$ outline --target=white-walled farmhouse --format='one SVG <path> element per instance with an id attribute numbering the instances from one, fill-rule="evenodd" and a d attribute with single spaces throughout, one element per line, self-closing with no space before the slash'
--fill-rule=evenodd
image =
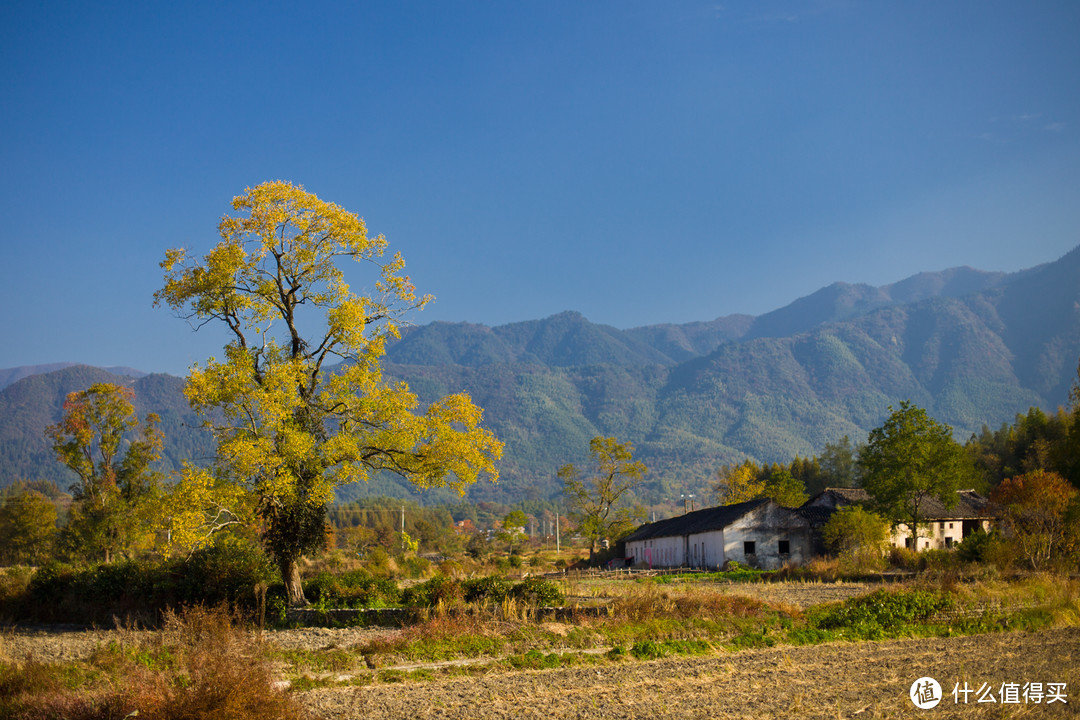
<path id="1" fill-rule="evenodd" d="M 765 498 L 733 505 L 713 507 L 644 525 L 625 539 L 625 554 L 638 566 L 659 567 L 721 568 L 729 560 L 764 569 L 775 569 L 787 564 L 802 564 L 811 557 L 810 523 L 796 512 Z"/>

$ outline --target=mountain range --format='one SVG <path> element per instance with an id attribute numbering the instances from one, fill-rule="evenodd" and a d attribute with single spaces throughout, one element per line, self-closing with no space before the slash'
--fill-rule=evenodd
<path id="1" fill-rule="evenodd" d="M 707 488 L 717 467 L 749 457 L 765 463 L 809 456 L 846 434 L 858 442 L 902 400 L 911 400 L 951 427 L 961 441 L 985 426 L 996 427 L 1035 405 L 1051 411 L 1066 401 L 1080 359 L 1080 251 L 1079 247 L 1054 262 L 1016 273 L 984 272 L 965 267 L 920 274 L 887 286 L 835 283 L 775 311 L 758 316 L 732 315 L 703 322 L 646 326 L 622 330 L 590 322 L 577 312 L 566 312 L 544 319 L 497 326 L 439 322 L 409 328 L 387 351 L 386 375 L 407 381 L 424 402 L 463 389 L 485 410 L 485 422 L 506 444 L 499 485 L 480 484 L 469 491 L 471 500 L 510 500 L 551 496 L 558 488 L 554 470 L 567 462 L 585 462 L 589 438 L 603 434 L 634 442 L 635 455 L 651 468 L 645 498 L 668 499 Z M 0 374 L 0 485 L 32 476 L 70 482 L 52 458 L 43 435 L 44 427 L 58 418 L 64 393 L 118 377 L 101 368 L 16 368 Z M 156 374 L 139 377 L 120 369 L 136 392 L 141 412 L 152 409 L 162 416 L 168 447 L 163 469 L 172 469 L 184 458 L 208 458 L 213 449 L 181 397 L 182 379 Z M 394 477 L 381 477 L 357 492 L 416 493 Z"/>

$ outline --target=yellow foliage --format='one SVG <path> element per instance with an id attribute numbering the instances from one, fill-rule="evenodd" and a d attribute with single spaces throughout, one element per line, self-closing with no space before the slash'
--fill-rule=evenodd
<path id="1" fill-rule="evenodd" d="M 723 505 L 731 505 L 755 499 L 764 496 L 766 488 L 765 483 L 757 467 L 753 462 L 749 460 L 734 468 L 726 467 L 719 472 L 720 478 L 717 488 Z"/>
<path id="2" fill-rule="evenodd" d="M 187 467 L 175 498 L 178 507 L 203 509 L 203 513 L 177 511 L 171 526 L 178 546 L 193 546 L 206 534 L 208 516 L 243 515 L 238 506 L 257 507 L 264 521 L 273 521 L 284 508 L 326 504 L 339 484 L 367 479 L 372 472 L 392 470 L 421 487 L 448 486 L 460 491 L 483 475 L 495 480 L 503 444 L 480 425 L 482 412 L 464 393 L 443 398 L 421 414 L 416 397 L 404 383 L 385 384 L 379 366 L 387 339 L 398 337 L 402 313 L 426 305 L 430 297 L 418 298 L 399 254 L 381 261 L 388 244 L 383 236 L 370 237 L 362 219 L 291 184 L 278 181 L 251 188 L 232 202 L 242 216 L 223 218 L 218 226 L 222 241 L 200 260 L 192 260 L 184 250 L 169 250 L 163 262 L 165 285 L 154 297 L 197 325 L 212 321 L 223 323 L 233 335 L 222 361 L 213 358 L 191 369 L 185 392 L 193 408 L 202 414 L 218 442 L 217 466 L 212 471 Z M 338 263 L 349 260 L 379 268 L 374 295 L 353 294 Z M 345 361 L 330 371 L 329 364 Z"/>

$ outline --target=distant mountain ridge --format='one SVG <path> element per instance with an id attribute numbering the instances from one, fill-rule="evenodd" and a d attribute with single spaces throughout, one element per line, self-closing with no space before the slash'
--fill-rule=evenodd
<path id="1" fill-rule="evenodd" d="M 42 365 L 22 366 L 4 369 L 0 369 L 0 389 L 5 388 L 23 378 L 47 373 L 81 364 L 80 363 L 70 362 L 62 362 Z M 150 374 L 133 368 L 119 366 L 100 368 L 111 374 L 134 378 L 143 377 Z"/>
<path id="2" fill-rule="evenodd" d="M 886 416 L 888 406 L 910 399 L 952 426 L 961 440 L 984 425 L 995 427 L 1035 405 L 1051 411 L 1065 402 L 1080 358 L 1080 247 L 1054 262 L 1016 273 L 987 273 L 966 267 L 921 274 L 882 287 L 836 283 L 762 316 L 731 315 L 704 322 L 645 326 L 623 330 L 590 322 L 578 312 L 564 312 L 545 319 L 498 326 L 440 322 L 410 328 L 386 351 L 386 376 L 407 381 L 423 402 L 464 389 L 485 409 L 485 422 L 506 444 L 499 485 L 479 485 L 470 490 L 470 498 L 512 500 L 557 492 L 556 467 L 586 457 L 589 438 L 601 434 L 631 441 L 650 469 L 648 494 L 665 499 L 706 488 L 717 466 L 749 457 L 766 462 L 809 456 L 845 434 L 859 441 Z M 20 380 L 0 392 L 0 484 L 32 474 L 53 461 L 40 438 L 35 454 L 11 449 L 34 445 L 34 435 L 57 417 L 63 391 L 110 375 L 96 369 L 70 367 Z M 153 375 L 129 380 L 143 404 L 167 403 L 176 439 L 167 462 L 178 462 L 187 450 L 209 457 L 209 439 L 200 438 L 180 393 L 182 379 Z M 370 492 L 405 494 L 415 491 L 395 479 L 383 477 L 371 482 Z"/>

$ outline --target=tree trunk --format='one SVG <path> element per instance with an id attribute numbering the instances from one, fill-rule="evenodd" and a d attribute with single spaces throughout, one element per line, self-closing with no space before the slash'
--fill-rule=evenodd
<path id="1" fill-rule="evenodd" d="M 280 560 L 279 565 L 287 596 L 287 600 L 290 607 L 302 607 L 308 604 L 303 590 L 298 561 L 298 558 L 289 558 Z"/>

